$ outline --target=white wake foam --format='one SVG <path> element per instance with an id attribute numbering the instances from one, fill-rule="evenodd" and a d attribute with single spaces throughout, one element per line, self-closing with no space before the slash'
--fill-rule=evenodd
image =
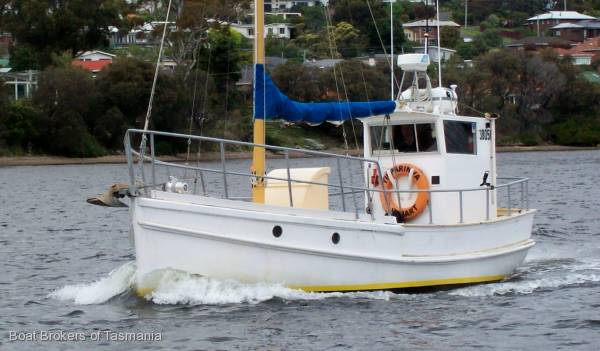
<path id="1" fill-rule="evenodd" d="M 399 295 L 388 292 L 324 293 L 313 293 L 287 288 L 280 284 L 263 283 L 247 284 L 241 283 L 231 280 L 218 280 L 167 269 L 153 273 L 156 282 L 154 288 L 145 298 L 150 301 L 157 304 L 186 304 L 190 305 L 247 303 L 254 304 L 277 298 L 285 300 L 316 300 L 330 298 L 358 298 L 386 300 Z M 129 262 L 114 270 L 105 277 L 93 282 L 70 285 L 65 286 L 49 294 L 49 297 L 65 301 L 72 301 L 76 304 L 100 304 L 133 288 L 136 280 L 136 269 L 135 262 Z"/>
<path id="2" fill-rule="evenodd" d="M 157 285 L 145 298 L 157 304 L 187 304 L 191 305 L 210 304 L 223 304 L 246 303 L 254 304 L 270 300 L 274 298 L 280 298 L 284 300 L 317 300 L 329 298 L 360 298 L 389 300 L 395 294 L 388 292 L 332 293 L 313 293 L 287 288 L 280 284 L 263 283 L 247 284 L 241 283 L 231 280 L 220 280 L 197 276 L 178 271 L 166 270 L 161 273 L 161 277 Z"/>
<path id="3" fill-rule="evenodd" d="M 542 270 L 532 277 L 528 277 L 526 272 L 522 280 L 511 282 L 511 281 L 475 286 L 470 286 L 452 291 L 448 294 L 453 295 L 471 297 L 480 297 L 497 295 L 516 294 L 531 294 L 537 290 L 557 288 L 587 283 L 600 282 L 600 260 L 587 258 L 583 258 L 561 266 Z M 533 266 L 545 264 L 554 259 L 531 261 L 528 263 Z"/>
<path id="4" fill-rule="evenodd" d="M 49 297 L 65 301 L 71 300 L 77 304 L 98 304 L 103 303 L 116 296 L 126 291 L 132 287 L 135 282 L 136 267 L 134 262 L 129 262 L 112 271 L 105 277 L 91 283 L 84 283 L 65 286 L 49 294 Z"/>
<path id="5" fill-rule="evenodd" d="M 516 294 L 530 294 L 537 290 L 544 289 L 555 288 L 592 282 L 600 282 L 600 275 L 594 274 L 569 274 L 562 277 L 544 278 L 514 282 L 504 282 L 484 285 L 474 286 L 458 289 L 450 292 L 449 294 L 453 295 L 469 297 L 481 297 L 497 295 Z"/>

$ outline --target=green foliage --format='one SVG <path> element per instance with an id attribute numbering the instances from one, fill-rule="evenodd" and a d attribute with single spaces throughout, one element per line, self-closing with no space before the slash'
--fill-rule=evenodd
<path id="1" fill-rule="evenodd" d="M 460 35 L 460 29 L 452 27 L 442 27 L 440 34 L 440 38 L 442 47 L 449 48 L 456 48 L 462 41 Z"/>
<path id="2" fill-rule="evenodd" d="M 486 52 L 493 48 L 497 48 L 503 46 L 503 41 L 498 29 L 488 29 L 475 37 L 473 41 L 473 45 L 476 56 Z"/>
<path id="3" fill-rule="evenodd" d="M 40 112 L 26 102 L 20 101 L 11 103 L 7 103 L 2 107 L 2 111 L 0 115 L 0 140 L 3 140 L 10 149 L 17 150 L 30 150 L 35 147 L 41 132 L 39 128 L 40 117 Z"/>
<path id="4" fill-rule="evenodd" d="M 546 4 L 549 2 L 545 0 L 468 0 L 468 25 L 478 24 L 487 19 L 492 11 L 499 19 L 517 20 L 512 15 L 516 12 L 524 13 L 530 16 L 542 12 L 547 11 Z M 448 5 L 451 10 L 453 19 L 459 23 L 464 24 L 465 12 L 465 4 L 464 0 L 451 0 Z M 562 1 L 560 5 L 562 8 Z"/>
<path id="5" fill-rule="evenodd" d="M 32 46 L 28 45 L 24 43 L 24 44 L 10 46 L 9 50 L 10 58 L 10 66 L 13 70 L 18 71 L 22 71 L 30 69 L 36 70 L 40 69 L 39 54 L 37 50 Z"/>
<path id="6" fill-rule="evenodd" d="M 329 5 L 333 12 L 333 23 L 345 22 L 349 23 L 365 36 L 368 45 L 367 49 L 375 51 L 381 51 L 381 40 L 389 47 L 389 39 L 386 43 L 390 30 L 389 23 L 389 8 L 380 0 L 371 0 L 368 5 L 364 0 L 332 0 Z M 404 42 L 404 38 L 401 21 L 395 21 L 395 46 L 400 47 Z M 402 11 L 402 6 L 398 6 L 397 11 Z M 370 3 L 371 11 L 368 8 Z M 377 28 L 380 31 L 378 36 Z M 383 36 L 380 40 L 379 35 Z"/>
<path id="7" fill-rule="evenodd" d="M 265 24 L 281 23 L 285 23 L 287 22 L 283 15 L 266 14 L 264 20 L 265 20 Z"/>
<path id="8" fill-rule="evenodd" d="M 11 49 L 11 66 L 17 70 L 43 68 L 52 63 L 51 54 L 67 52 L 74 56 L 79 51 L 107 45 L 108 26 L 121 24 L 121 12 L 128 8 L 125 0 L 71 0 L 67 3 L 63 1 L 29 0 L 3 0 L 1 4 L 3 9 L 0 15 L 3 29 L 12 33 L 16 43 Z"/>
<path id="9" fill-rule="evenodd" d="M 39 78 L 39 84 L 33 98 L 33 103 L 42 113 L 40 121 L 41 134 L 39 140 L 41 147 L 51 153 L 65 156 L 92 157 L 103 155 L 105 151 L 90 133 L 88 127 L 97 118 L 99 97 L 93 81 L 88 72 L 77 68 L 55 68 L 51 67 L 42 72 Z"/>
<path id="10" fill-rule="evenodd" d="M 265 44 L 265 51 L 267 56 L 272 56 L 288 58 L 293 59 L 300 61 L 303 55 L 302 51 L 295 43 L 295 42 L 288 39 L 280 38 L 276 38 L 272 36 L 267 36 Z"/>
<path id="11" fill-rule="evenodd" d="M 295 26 L 295 30 L 302 32 L 307 31 L 314 32 L 318 32 L 325 28 L 326 23 L 325 12 L 325 8 L 320 4 L 311 7 L 307 6 L 303 6 L 299 8 L 299 12 L 303 15 L 299 17 L 292 17 L 291 21 Z"/>
<path id="12" fill-rule="evenodd" d="M 154 72 L 153 65 L 149 63 L 130 58 L 119 58 L 112 64 L 97 75 L 96 82 L 98 90 L 102 95 L 102 104 L 110 108 L 116 107 L 125 118 L 125 123 L 130 126 L 143 126 L 143 122 L 149 98 L 152 81 Z M 115 115 L 114 111 L 111 115 Z M 95 128 L 94 124 L 91 128 Z"/>
<path id="13" fill-rule="evenodd" d="M 470 43 L 460 42 L 456 47 L 457 53 L 459 56 L 465 60 L 472 60 L 475 55 L 476 54 L 475 49 L 472 43 Z"/>
<path id="14" fill-rule="evenodd" d="M 478 111 L 500 114 L 501 118 L 498 124 L 498 140 L 503 141 L 517 142 L 527 145 L 533 145 L 550 140 L 560 144 L 579 145 L 595 145 L 597 127 L 592 127 L 592 121 L 597 121 L 597 112 L 600 108 L 600 87 L 581 78 L 576 67 L 572 66 L 568 60 L 561 60 L 550 50 L 534 53 L 506 50 L 495 50 L 484 54 L 474 60 L 472 68 L 455 59 L 447 63 L 444 72 L 444 85 L 457 84 L 460 101 L 459 108 L 465 112 L 472 113 L 471 107 Z M 582 123 L 572 123 L 577 119 Z"/>
<path id="15" fill-rule="evenodd" d="M 336 47 L 340 53 L 343 58 L 347 58 L 356 57 L 364 46 L 360 33 L 360 32 L 349 23 L 345 22 L 339 22 L 332 30 L 332 36 Z"/>
<path id="16" fill-rule="evenodd" d="M 596 146 L 600 145 L 600 120 L 591 118 L 579 119 L 581 118 L 572 118 L 564 122 L 551 126 L 550 129 L 552 134 L 552 138 L 557 144 L 579 146 Z"/>
<path id="17" fill-rule="evenodd" d="M 226 85 L 232 84 L 240 78 L 241 63 L 244 59 L 241 50 L 241 36 L 226 25 L 217 24 L 212 27 L 209 33 L 209 41 L 207 46 L 201 47 L 198 62 L 199 67 L 204 68 L 209 67 L 209 71 L 216 76 L 215 83 L 219 89 L 224 89 Z M 210 64 L 208 62 L 210 56 Z"/>

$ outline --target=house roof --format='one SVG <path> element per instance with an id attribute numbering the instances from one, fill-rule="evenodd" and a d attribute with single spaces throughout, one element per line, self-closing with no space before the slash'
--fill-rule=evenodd
<path id="1" fill-rule="evenodd" d="M 571 23 L 561 23 L 551 28 L 554 29 L 574 29 L 585 28 L 582 26 L 577 24 Z"/>
<path id="2" fill-rule="evenodd" d="M 540 36 L 541 37 L 533 36 L 529 36 L 531 37 L 526 37 L 516 41 L 510 44 L 507 44 L 506 47 L 518 47 L 530 45 L 542 46 L 557 47 L 568 47 L 575 42 L 558 37 L 554 37 Z"/>
<path id="3" fill-rule="evenodd" d="M 600 51 L 600 37 L 595 37 L 586 40 L 583 42 L 577 45 L 572 49 L 579 52 L 596 52 Z"/>
<path id="4" fill-rule="evenodd" d="M 116 55 L 108 53 L 103 51 L 97 50 L 93 50 L 91 51 L 86 51 L 77 55 L 77 59 L 78 58 L 95 54 L 104 55 L 115 59 Z"/>
<path id="5" fill-rule="evenodd" d="M 438 23 L 438 21 L 434 19 L 430 19 L 432 20 L 421 20 L 407 23 L 403 24 L 404 29 L 405 28 L 420 27 L 427 27 L 425 26 L 433 27 L 437 27 Z M 460 27 L 460 25 L 455 22 L 451 21 L 439 21 L 439 26 L 442 27 Z"/>
<path id="6" fill-rule="evenodd" d="M 330 68 L 343 61 L 342 59 L 324 59 L 320 60 L 308 61 L 304 62 L 305 66 L 321 68 Z"/>
<path id="7" fill-rule="evenodd" d="M 112 63 L 112 61 L 108 60 L 87 61 L 75 60 L 73 62 L 72 60 L 72 65 L 83 68 L 84 69 L 94 73 L 99 72 Z"/>
<path id="8" fill-rule="evenodd" d="M 597 19 L 594 17 L 582 14 L 576 11 L 549 11 L 549 12 L 532 17 L 528 19 L 528 21 L 547 20 L 586 20 Z"/>
<path id="9" fill-rule="evenodd" d="M 440 47 L 440 51 L 445 52 L 450 52 L 455 53 L 456 51 L 456 50 L 448 48 L 442 47 Z M 438 48 L 436 45 L 432 45 L 428 46 L 428 51 L 431 50 L 433 50 L 437 52 Z M 424 51 L 424 46 L 420 46 L 418 47 L 414 47 L 414 49 L 415 51 L 420 50 L 421 52 Z"/>
<path id="10" fill-rule="evenodd" d="M 564 49 L 558 48 L 554 50 L 560 55 L 581 56 L 581 57 L 586 56 L 594 56 L 600 53 L 600 37 L 596 37 L 586 40 L 581 43 L 576 45 L 569 49 Z"/>
<path id="11" fill-rule="evenodd" d="M 590 29 L 600 29 L 600 19 L 595 19 L 593 20 L 587 20 L 579 21 L 577 24 L 582 26 L 583 28 Z"/>

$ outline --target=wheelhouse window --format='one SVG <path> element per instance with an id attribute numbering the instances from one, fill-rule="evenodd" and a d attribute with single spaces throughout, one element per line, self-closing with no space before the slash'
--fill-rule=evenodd
<path id="1" fill-rule="evenodd" d="M 371 145 L 373 151 L 388 151 L 393 149 L 397 152 L 402 153 L 433 152 L 438 150 L 434 123 L 419 123 L 415 124 L 408 124 L 384 126 L 371 126 Z"/>
<path id="2" fill-rule="evenodd" d="M 444 121 L 444 132 L 446 144 L 446 149 L 447 153 L 466 154 L 476 154 L 475 139 L 476 127 L 476 123 L 472 122 L 450 121 Z"/>

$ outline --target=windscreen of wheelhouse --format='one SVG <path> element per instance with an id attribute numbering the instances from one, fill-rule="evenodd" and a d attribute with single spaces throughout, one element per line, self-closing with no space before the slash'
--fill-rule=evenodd
<path id="1" fill-rule="evenodd" d="M 373 152 L 394 150 L 400 153 L 431 152 L 438 151 L 435 130 L 435 124 L 431 123 L 420 123 L 418 124 L 407 124 L 384 126 L 371 126 L 371 144 Z"/>
<path id="2" fill-rule="evenodd" d="M 472 122 L 450 121 L 444 121 L 444 129 L 446 145 L 446 153 L 469 154 L 476 154 L 475 139 L 476 124 Z"/>

